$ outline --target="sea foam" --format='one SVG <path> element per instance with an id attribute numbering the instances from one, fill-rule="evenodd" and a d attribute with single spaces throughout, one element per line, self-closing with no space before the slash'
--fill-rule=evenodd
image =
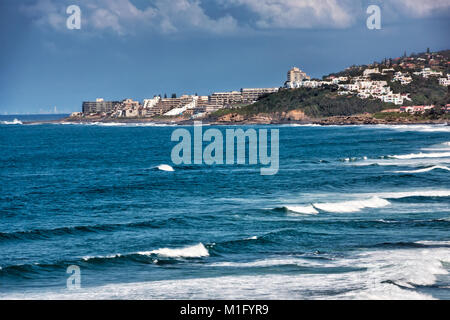
<path id="1" fill-rule="evenodd" d="M 417 132 L 450 132 L 450 126 L 439 124 L 437 125 L 378 125 L 373 127 L 376 128 L 385 128 L 403 132 L 412 132 L 410 131 Z"/>
<path id="2" fill-rule="evenodd" d="M 391 203 L 385 199 L 375 196 L 369 199 L 345 201 L 341 202 L 321 203 L 313 203 L 314 208 L 329 212 L 342 213 L 347 213 L 356 212 L 360 211 L 365 208 L 378 208 L 385 207 Z"/>
<path id="3" fill-rule="evenodd" d="M 334 272 L 319 274 L 314 273 L 239 275 L 152 281 L 129 283 L 115 283 L 102 286 L 84 288 L 74 291 L 62 289 L 34 292 L 0 293 L 0 299 L 143 299 L 178 299 L 188 296 L 192 299 L 323 299 L 329 297 L 330 292 L 334 292 L 333 299 L 434 299 L 431 295 L 415 289 L 419 286 L 429 286 L 438 284 L 439 275 L 449 275 L 442 262 L 450 262 L 450 251 L 445 247 L 435 247 L 435 243 L 426 242 L 426 248 L 412 249 L 369 250 L 324 261 L 319 266 L 323 268 L 353 268 L 350 272 Z M 236 262 L 226 261 L 203 267 L 246 267 L 253 268 L 283 265 L 293 265 L 315 267 L 316 262 L 288 257 L 246 262 Z"/>
<path id="4" fill-rule="evenodd" d="M 172 258 L 189 258 L 206 257 L 210 255 L 206 247 L 201 243 L 199 244 L 187 247 L 181 248 L 162 248 L 155 250 L 151 251 L 137 252 L 137 254 L 144 255 L 157 255 Z"/>
<path id="5" fill-rule="evenodd" d="M 446 167 L 447 166 L 442 166 L 436 165 L 431 167 L 420 169 L 408 171 L 395 171 L 395 173 L 421 173 L 433 171 L 433 170 L 438 169 L 450 171 L 450 168 Z"/>
<path id="6" fill-rule="evenodd" d="M 450 152 L 437 152 L 433 153 L 415 153 L 403 155 L 397 155 L 389 156 L 390 158 L 399 159 L 411 159 L 430 158 L 441 158 L 450 157 Z"/>
<path id="7" fill-rule="evenodd" d="M 284 208 L 289 211 L 302 214 L 318 214 L 319 212 L 311 205 L 307 206 L 285 206 Z"/>
<path id="8" fill-rule="evenodd" d="M 172 172 L 175 171 L 170 165 L 162 164 L 156 167 L 156 168 L 162 171 Z"/>
<path id="9" fill-rule="evenodd" d="M 12 121 L 1 121 L 0 123 L 6 125 L 20 125 L 24 124 L 20 121 L 21 120 L 15 119 Z"/>

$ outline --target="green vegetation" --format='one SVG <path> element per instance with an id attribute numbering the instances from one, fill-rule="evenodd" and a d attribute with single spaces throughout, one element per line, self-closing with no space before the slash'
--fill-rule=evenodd
<path id="1" fill-rule="evenodd" d="M 225 114 L 236 113 L 247 116 L 252 116 L 261 113 L 269 114 L 287 112 L 293 110 L 302 110 L 308 117 L 317 118 L 341 115 L 345 116 L 350 115 L 364 113 L 372 113 L 393 107 L 393 105 L 384 103 L 378 100 L 367 99 L 363 99 L 353 96 L 345 96 L 337 95 L 337 86 L 326 86 L 318 89 L 306 88 L 302 88 L 289 90 L 285 89 L 279 91 L 261 98 L 256 103 L 237 109 L 222 109 L 213 114 L 212 117 L 216 118 Z"/>
<path id="2" fill-rule="evenodd" d="M 438 80 L 435 78 L 431 78 L 427 79 L 417 76 L 413 76 L 413 80 L 410 84 L 406 85 L 402 85 L 398 82 L 389 82 L 389 85 L 392 89 L 394 93 L 410 93 L 410 97 L 412 100 L 412 102 L 405 101 L 405 105 L 431 105 L 442 106 L 446 104 L 450 103 L 448 93 L 447 95 L 448 90 L 446 87 L 440 86 Z"/>
<path id="3" fill-rule="evenodd" d="M 386 81 L 394 93 L 409 94 L 412 101 L 405 100 L 404 105 L 435 105 L 439 111 L 422 115 L 423 119 L 448 118 L 448 115 L 441 114 L 440 107 L 450 103 L 449 89 L 440 85 L 437 77 L 424 78 L 420 76 L 411 75 L 416 71 L 420 71 L 424 68 L 429 68 L 442 72 L 445 76 L 450 70 L 448 60 L 450 56 L 450 50 L 432 53 L 427 49 L 428 53 L 413 54 L 393 59 L 386 59 L 382 62 L 375 62 L 369 65 L 351 66 L 343 71 L 328 75 L 338 77 L 343 76 L 354 77 L 361 76 L 366 68 L 393 69 L 385 74 L 373 74 L 369 76 L 371 80 Z M 361 99 L 353 95 L 339 95 L 337 86 L 332 85 L 319 88 L 280 89 L 279 92 L 262 96 L 255 104 L 243 106 L 239 105 L 229 109 L 222 109 L 211 115 L 212 120 L 226 114 L 234 113 L 249 117 L 259 114 L 280 114 L 294 110 L 301 110 L 308 116 L 312 118 L 318 118 L 334 116 L 348 116 L 366 113 L 376 113 L 386 109 L 398 109 L 399 106 L 385 103 L 378 99 Z M 394 73 L 398 71 L 410 74 L 413 80 L 410 84 L 404 85 L 393 80 Z M 400 114 L 378 113 L 376 117 L 411 117 L 407 114 Z"/>

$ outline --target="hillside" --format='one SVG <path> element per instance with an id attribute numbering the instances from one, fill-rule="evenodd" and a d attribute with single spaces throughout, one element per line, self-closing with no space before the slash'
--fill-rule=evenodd
<path id="1" fill-rule="evenodd" d="M 241 108 L 227 109 L 222 109 L 212 115 L 213 118 L 217 118 L 223 115 L 231 113 L 236 113 L 247 117 L 262 114 L 270 114 L 288 112 L 292 110 L 302 110 L 307 117 L 316 118 L 340 115 L 351 115 L 361 113 L 374 113 L 386 109 L 392 108 L 392 104 L 387 104 L 380 101 L 368 99 L 363 99 L 353 96 L 343 96 L 337 95 L 337 86 L 328 86 L 321 88 L 312 88 L 284 89 L 276 93 L 265 96 L 255 103 Z"/>
<path id="2" fill-rule="evenodd" d="M 349 116 L 367 113 L 373 114 L 386 109 L 398 109 L 400 104 L 382 102 L 394 100 L 384 100 L 381 93 L 376 94 L 370 91 L 379 89 L 373 87 L 382 82 L 392 95 L 396 95 L 401 98 L 401 105 L 436 105 L 437 109 L 450 103 L 448 88 L 439 84 L 438 78 L 443 77 L 450 72 L 449 62 L 450 50 L 434 53 L 428 52 L 392 59 L 385 59 L 381 62 L 375 62 L 369 65 L 353 66 L 343 71 L 325 76 L 318 87 L 308 87 L 304 86 L 294 89 L 282 89 L 278 92 L 261 97 L 258 101 L 250 105 L 220 110 L 210 115 L 210 120 L 215 120 L 230 114 L 237 115 L 244 121 L 252 117 L 265 116 L 275 118 L 295 110 L 300 112 L 309 118 L 321 118 L 337 116 Z M 357 89 L 346 89 L 348 85 L 362 85 L 363 82 L 370 82 L 374 84 L 366 93 L 363 88 Z M 432 76 L 425 75 L 424 70 L 431 70 Z M 410 78 L 405 82 L 401 82 L 398 77 Z M 375 73 L 367 73 L 371 70 L 379 70 Z"/>

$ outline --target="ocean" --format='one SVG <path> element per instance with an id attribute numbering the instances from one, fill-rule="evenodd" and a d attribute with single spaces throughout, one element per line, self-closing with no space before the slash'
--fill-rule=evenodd
<path id="1" fill-rule="evenodd" d="M 442 125 L 317 126 L 311 125 L 248 126 L 242 128 L 279 129 L 279 172 L 274 175 L 262 176 L 259 165 L 174 165 L 171 161 L 171 135 L 176 126 L 148 124 L 56 124 L 20 125 L 21 119 L 0 119 L 0 299 L 446 299 L 450 299 L 450 127 Z M 68 287 L 70 265 L 78 268 L 80 289 Z M 161 170 L 161 165 L 173 166 L 174 171 Z M 222 131 L 230 127 L 213 127 Z"/>

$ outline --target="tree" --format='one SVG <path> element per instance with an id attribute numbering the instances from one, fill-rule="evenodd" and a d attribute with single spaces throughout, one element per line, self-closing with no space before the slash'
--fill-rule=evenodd
<path id="1" fill-rule="evenodd" d="M 172 93 L 171 98 L 177 98 L 177 97 L 176 93 Z"/>
<path id="2" fill-rule="evenodd" d="M 167 94 L 165 92 L 164 96 L 165 100 L 167 98 Z"/>

